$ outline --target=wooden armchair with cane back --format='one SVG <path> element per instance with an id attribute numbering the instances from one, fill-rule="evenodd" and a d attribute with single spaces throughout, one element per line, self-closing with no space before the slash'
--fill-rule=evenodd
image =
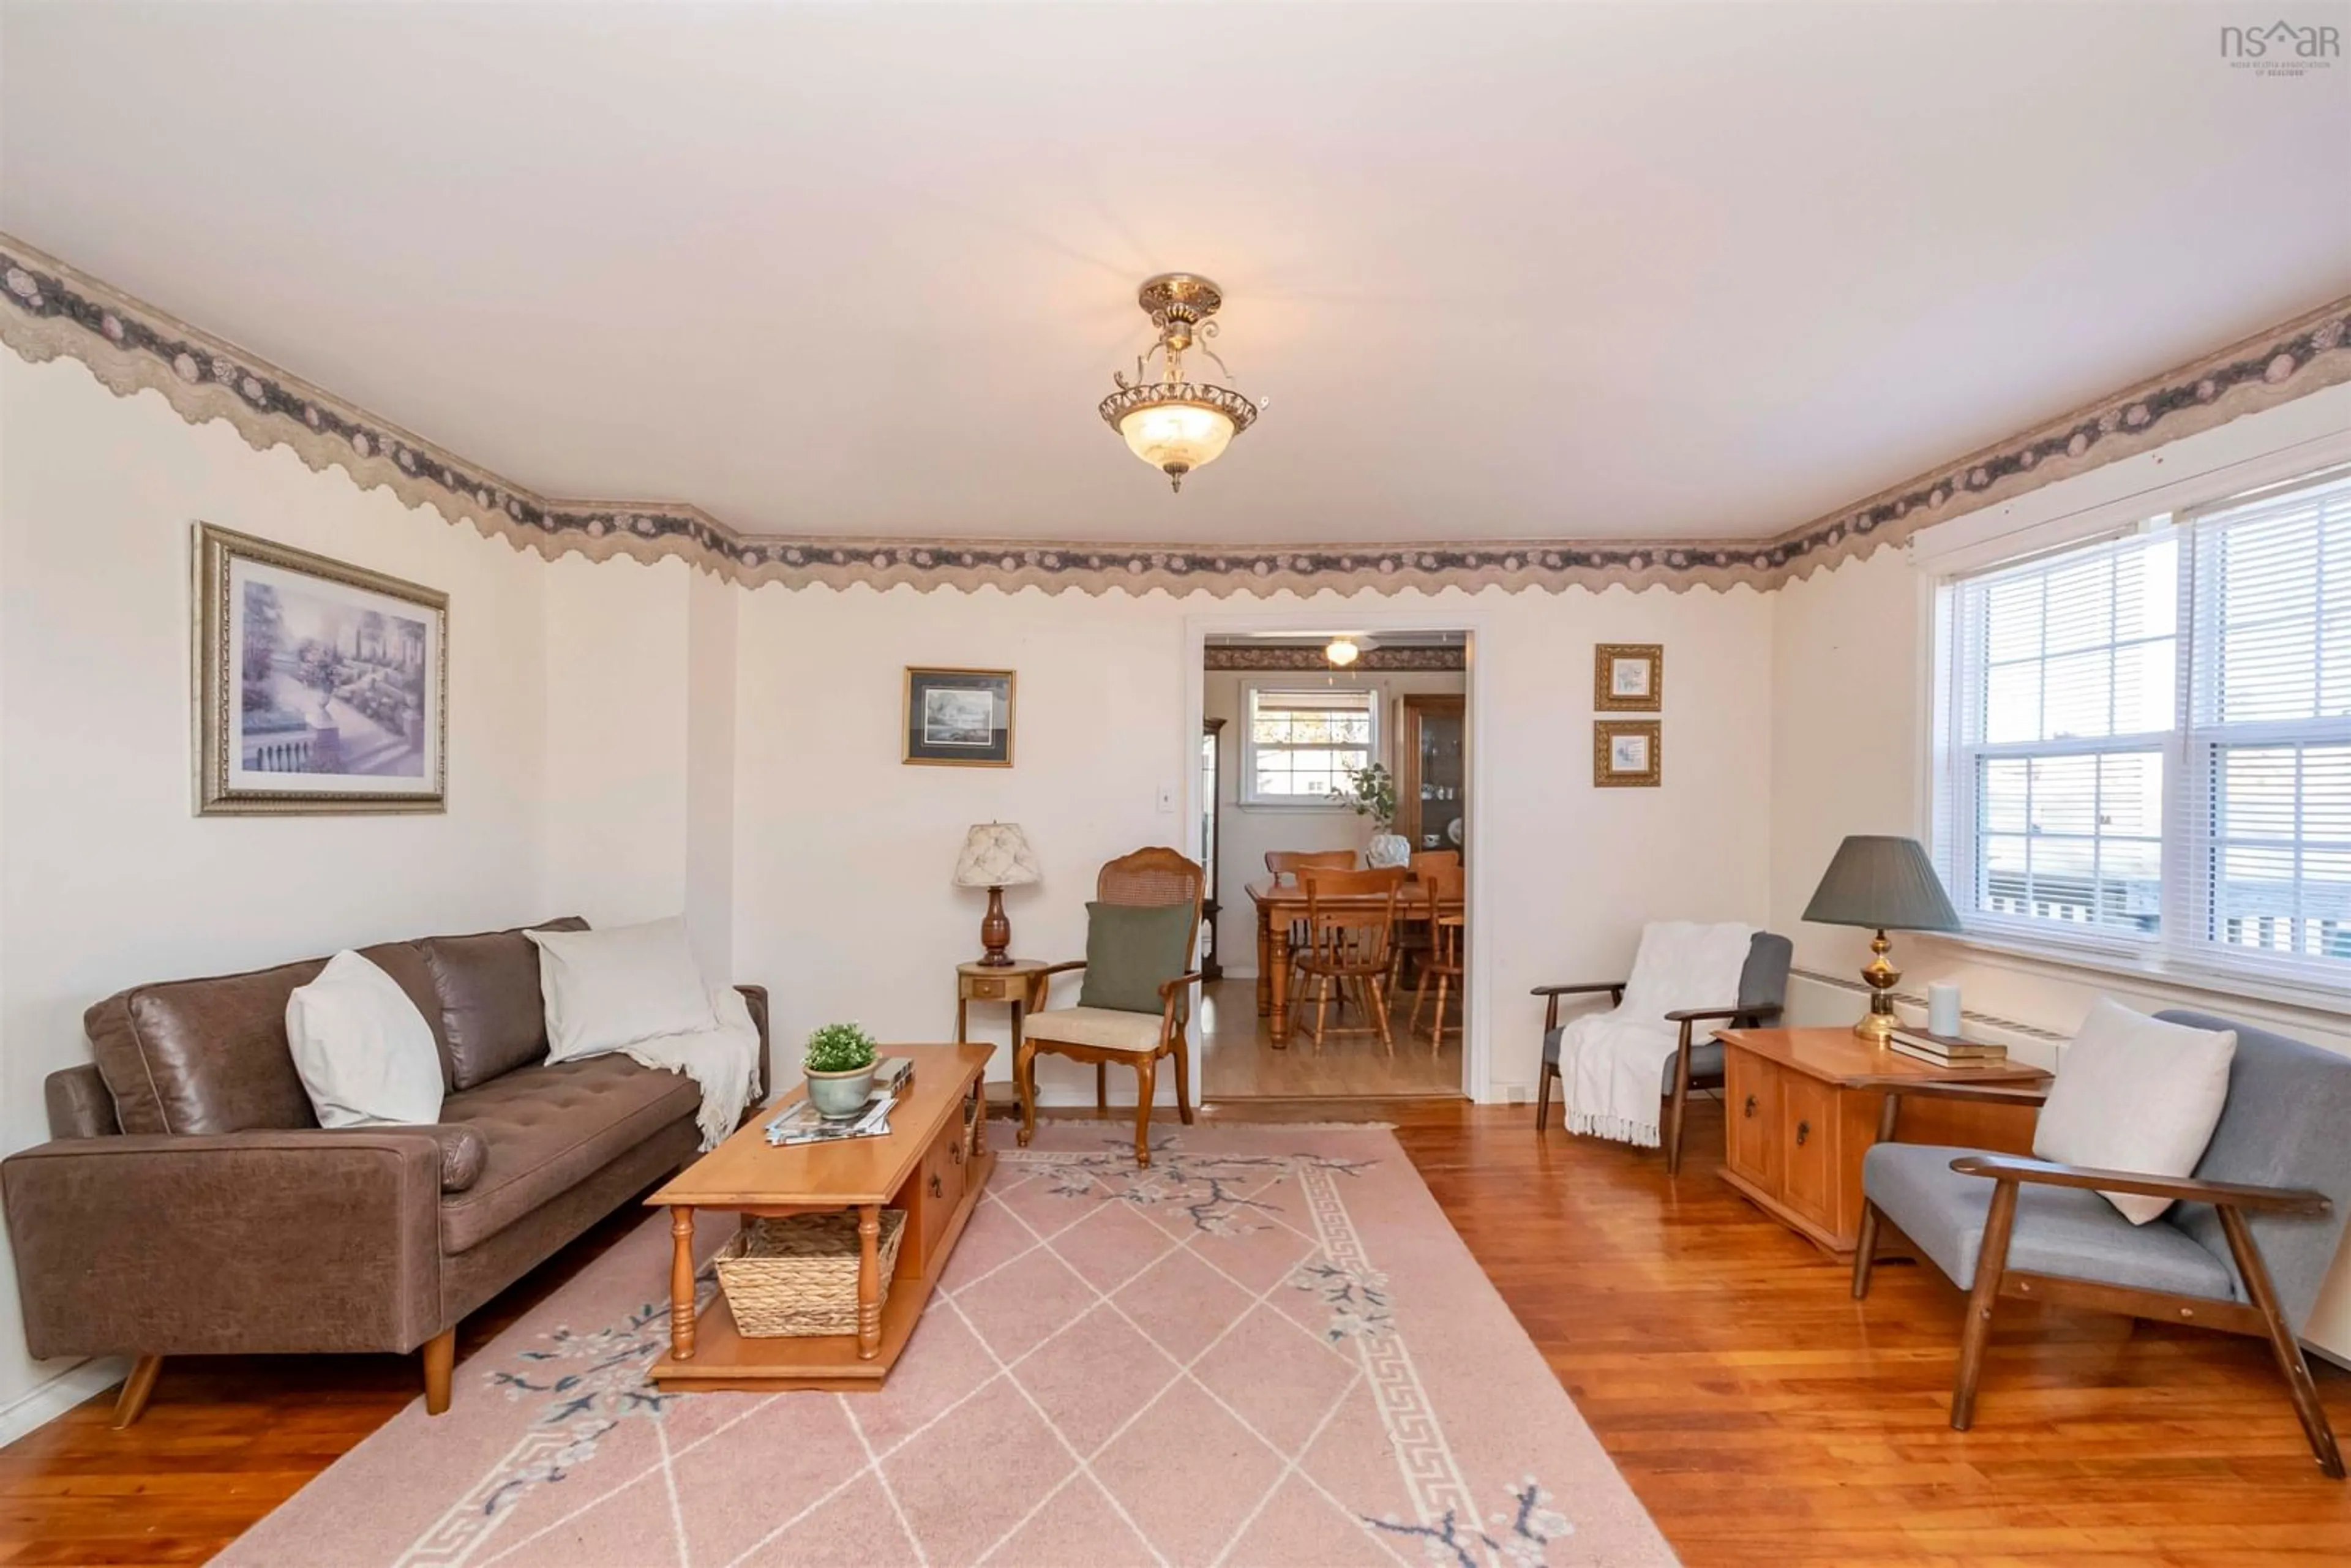
<path id="1" fill-rule="evenodd" d="M 1089 904 L 1088 957 L 1050 966 L 1038 974 L 1038 984 L 1049 988 L 1053 977 L 1084 970 L 1085 980 L 1074 1005 L 1049 1006 L 1027 1016 L 1014 1065 L 1023 1118 L 1017 1141 L 1025 1147 L 1033 1135 L 1035 1117 L 1034 1058 L 1042 1051 L 1096 1065 L 1097 1109 L 1107 1110 L 1107 1065 L 1130 1064 L 1137 1075 L 1135 1150 L 1138 1167 L 1151 1165 L 1148 1133 L 1158 1059 L 1172 1056 L 1179 1115 L 1184 1124 L 1192 1124 L 1186 1030 L 1191 986 L 1202 977 L 1194 965 L 1205 880 L 1202 867 L 1170 847 L 1145 848 L 1104 864 L 1098 877 L 1096 899 Z"/>

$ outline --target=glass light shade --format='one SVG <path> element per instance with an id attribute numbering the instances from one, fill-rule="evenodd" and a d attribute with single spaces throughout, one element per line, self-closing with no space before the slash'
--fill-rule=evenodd
<path id="1" fill-rule="evenodd" d="M 1195 403 L 1167 402 L 1137 409 L 1119 420 L 1119 431 L 1132 451 L 1144 461 L 1177 477 L 1211 463 L 1222 455 L 1236 431 L 1234 421 L 1220 410 Z"/>
<path id="2" fill-rule="evenodd" d="M 1342 668 L 1354 664 L 1360 653 L 1360 646 L 1352 640 L 1343 637 L 1335 639 L 1327 645 L 1324 651 L 1327 662 L 1333 666 Z"/>

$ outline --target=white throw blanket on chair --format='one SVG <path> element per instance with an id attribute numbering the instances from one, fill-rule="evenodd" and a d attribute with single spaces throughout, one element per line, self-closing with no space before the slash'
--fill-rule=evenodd
<path id="1" fill-rule="evenodd" d="M 1668 1011 L 1733 1007 L 1755 927 L 1740 924 L 1657 922 L 1646 925 L 1621 1004 L 1610 1011 L 1577 1018 L 1562 1027 L 1558 1057 L 1566 1125 L 1571 1132 L 1655 1147 L 1659 1145 L 1660 1089 L 1666 1062 L 1678 1048 L 1679 1025 L 1663 1019 Z"/>

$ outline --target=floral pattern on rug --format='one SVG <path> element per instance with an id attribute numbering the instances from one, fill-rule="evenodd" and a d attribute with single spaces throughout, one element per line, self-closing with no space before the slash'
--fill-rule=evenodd
<path id="1" fill-rule="evenodd" d="M 645 1380 L 666 1342 L 666 1224 L 653 1217 L 471 1359 L 448 1415 L 429 1419 L 413 1405 L 228 1550 L 227 1564 L 396 1563 L 434 1568 L 612 1568 L 897 1563 L 1029 1568 L 1309 1563 L 1380 1568 L 1645 1568 L 1674 1558 L 1385 1130 L 1202 1126 L 1160 1135 L 1150 1170 L 1136 1169 L 1128 1140 L 1093 1124 L 1053 1124 L 1027 1150 L 1004 1150 L 904 1360 L 875 1393 L 663 1394 Z"/>

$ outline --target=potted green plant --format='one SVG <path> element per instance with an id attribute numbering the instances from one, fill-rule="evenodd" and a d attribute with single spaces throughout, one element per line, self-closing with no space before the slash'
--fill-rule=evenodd
<path id="1" fill-rule="evenodd" d="M 831 1121 L 854 1117 L 864 1107 L 872 1092 L 878 1055 L 874 1039 L 856 1023 L 831 1023 L 818 1028 L 809 1037 L 802 1062 L 809 1099 L 820 1116 Z"/>
<path id="2" fill-rule="evenodd" d="M 1411 851 L 1407 840 L 1391 831 L 1397 806 L 1395 777 L 1381 764 L 1374 762 L 1362 768 L 1345 770 L 1346 789 L 1332 789 L 1330 798 L 1372 821 L 1374 831 L 1364 853 L 1367 865 L 1376 868 L 1401 866 L 1409 863 Z"/>

